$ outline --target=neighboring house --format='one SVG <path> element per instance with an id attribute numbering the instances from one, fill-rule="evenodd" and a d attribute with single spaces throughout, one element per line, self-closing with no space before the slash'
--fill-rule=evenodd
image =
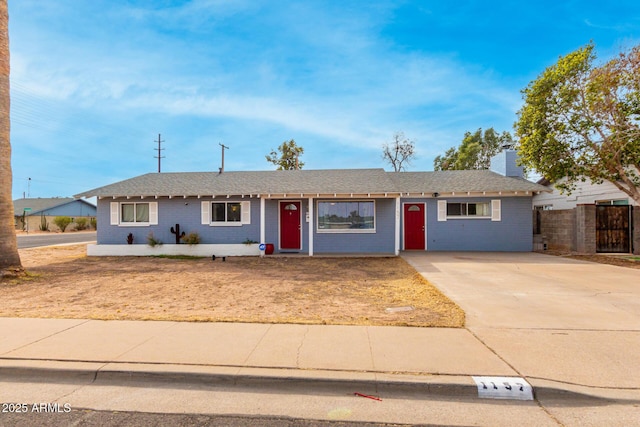
<path id="1" fill-rule="evenodd" d="M 550 181 L 543 178 L 537 183 L 548 188 L 551 191 L 538 194 L 533 197 L 533 201 L 534 209 L 549 210 L 572 209 L 581 204 L 612 205 L 631 205 L 638 206 L 638 203 L 622 191 L 617 188 L 613 183 L 606 181 L 601 184 L 594 184 L 587 180 L 584 182 L 576 181 L 576 189 L 569 194 L 561 194 L 560 190 L 556 189 Z"/>
<path id="2" fill-rule="evenodd" d="M 593 184 L 590 180 L 576 182 L 576 188 L 569 194 L 563 194 L 546 179 L 541 179 L 537 183 L 548 188 L 549 192 L 542 192 L 533 196 L 534 249 L 539 250 L 546 249 L 587 253 L 640 253 L 640 209 L 638 203 L 610 182 L 606 181 L 600 184 Z"/>
<path id="3" fill-rule="evenodd" d="M 84 192 L 75 197 L 98 197 L 98 244 L 88 248 L 89 255 L 142 255 L 152 253 L 190 253 L 202 255 L 260 254 L 258 246 L 242 243 L 257 242 L 272 245 L 276 253 L 324 254 L 328 253 L 397 254 L 402 250 L 467 251 L 532 251 L 532 195 L 547 188 L 522 179 L 522 170 L 515 167 L 515 151 L 497 155 L 491 171 L 387 172 L 381 169 L 309 170 L 203 173 L 151 173 Z M 187 233 L 195 232 L 200 236 L 201 245 L 174 245 L 176 224 Z M 147 246 L 148 233 L 164 243 L 160 248 Z M 126 245 L 129 234 L 133 237 L 133 245 Z"/>
<path id="4" fill-rule="evenodd" d="M 47 223 L 50 231 L 59 231 L 58 227 L 53 222 L 54 218 L 58 216 L 66 216 L 74 218 L 84 217 L 88 219 L 92 218 L 96 218 L 97 210 L 96 206 L 86 200 L 71 198 L 25 198 L 13 200 L 15 223 L 16 229 L 35 231 L 39 230 L 43 220 Z M 67 228 L 70 230 L 74 228 L 74 223 Z"/>

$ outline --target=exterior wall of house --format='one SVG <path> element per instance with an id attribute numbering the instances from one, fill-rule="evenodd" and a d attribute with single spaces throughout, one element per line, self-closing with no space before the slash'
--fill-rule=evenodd
<path id="1" fill-rule="evenodd" d="M 166 198 L 137 200 L 117 199 L 104 199 L 98 201 L 97 217 L 98 221 L 98 245 L 126 245 L 129 232 L 134 235 L 134 244 L 147 245 L 147 235 L 152 232 L 155 238 L 166 244 L 175 244 L 175 235 L 169 231 L 178 223 L 181 231 L 198 233 L 202 244 L 240 244 L 248 240 L 260 242 L 260 199 L 232 197 L 228 199 Z M 532 221 L 530 197 L 501 197 L 501 221 L 493 221 L 489 218 L 459 218 L 437 221 L 438 199 L 404 198 L 400 203 L 417 202 L 426 203 L 426 250 L 439 251 L 532 251 Z M 375 199 L 375 232 L 322 232 L 317 229 L 318 212 L 317 205 L 318 199 L 313 201 L 313 225 L 314 254 L 339 253 L 395 253 L 395 198 Z M 210 201 L 250 202 L 250 224 L 227 226 L 213 226 L 201 224 L 201 203 Z M 156 202 L 158 206 L 158 224 L 145 226 L 111 225 L 110 206 L 112 202 Z M 276 253 L 284 252 L 280 247 L 280 233 L 279 218 L 280 200 L 270 199 L 265 201 L 265 243 L 273 243 Z M 309 253 L 309 223 L 306 218 L 310 208 L 308 199 L 287 199 L 287 202 L 299 200 L 301 208 L 301 253 Z M 451 202 L 491 202 L 492 198 L 450 198 Z M 403 235 L 401 226 L 401 249 Z M 335 199 L 320 199 L 328 202 Z"/>
<path id="2" fill-rule="evenodd" d="M 198 199 L 194 198 L 183 199 L 179 198 L 167 199 L 167 198 L 136 200 L 118 199 L 104 199 L 98 201 L 98 223 L 97 238 L 99 244 L 126 244 L 128 234 L 132 233 L 134 237 L 134 244 L 147 244 L 147 236 L 151 231 L 155 238 L 167 244 L 175 244 L 175 235 L 170 231 L 176 224 L 180 224 L 180 231 L 188 234 L 192 232 L 198 233 L 202 244 L 238 244 L 248 240 L 259 241 L 260 235 L 259 231 L 260 221 L 259 217 L 260 203 L 259 199 L 243 199 L 239 198 L 219 199 L 226 202 L 250 201 L 251 223 L 237 226 L 213 226 L 201 224 L 201 202 L 206 201 L 211 202 L 215 199 L 207 198 Z M 110 225 L 110 206 L 111 202 L 158 202 L 158 224 L 146 226 Z"/>
<path id="3" fill-rule="evenodd" d="M 509 197 L 501 199 L 501 221 L 493 221 L 489 218 L 447 219 L 447 221 L 438 221 L 438 214 L 437 201 L 442 199 L 427 199 L 427 216 L 426 245 L 428 251 L 531 251 L 533 247 L 531 204 L 531 197 Z M 494 198 L 451 198 L 447 201 L 456 202 L 491 202 Z M 419 201 L 419 199 L 406 199 L 405 201 Z"/>
<path id="4" fill-rule="evenodd" d="M 306 220 L 306 216 L 308 212 L 308 199 L 304 198 L 300 199 L 282 199 L 284 200 L 270 199 L 266 200 L 265 205 L 265 243 L 269 243 L 274 245 L 275 253 L 288 252 L 308 253 L 309 249 L 308 234 L 308 230 L 309 224 Z M 281 251 L 280 247 L 280 221 L 279 216 L 280 202 L 294 202 L 296 201 L 300 202 L 301 228 L 301 247 L 300 251 L 290 250 Z M 259 211 L 258 213 L 258 222 L 259 220 Z"/>
<path id="5" fill-rule="evenodd" d="M 636 202 L 626 194 L 616 188 L 614 184 L 605 181 L 601 184 L 595 185 L 588 182 L 580 182 L 576 183 L 577 188 L 569 195 L 563 194 L 551 184 L 548 188 L 554 192 L 550 193 L 543 193 L 533 196 L 533 206 L 541 206 L 550 207 L 553 209 L 572 209 L 581 204 L 594 204 L 599 201 L 610 200 L 620 201 L 617 203 L 628 204 L 638 206 Z"/>
<path id="6" fill-rule="evenodd" d="M 364 233 L 360 232 L 346 233 L 333 233 L 319 232 L 316 225 L 314 232 L 314 254 L 331 253 L 389 253 L 393 254 L 395 251 L 395 199 L 374 199 L 375 203 L 375 233 Z M 315 217 L 314 224 L 317 224 L 317 208 L 314 206 Z M 328 199 L 325 201 L 332 201 Z"/>
<path id="7" fill-rule="evenodd" d="M 256 242 L 260 241 L 260 199 L 250 199 L 251 223 L 238 226 L 211 226 L 201 224 L 201 202 L 215 199 L 175 199 L 150 200 L 158 203 L 158 224 L 145 226 L 110 225 L 110 203 L 115 202 L 134 202 L 134 200 L 118 199 L 106 199 L 98 201 L 98 243 L 103 245 L 126 244 L 128 234 L 132 233 L 134 237 L 134 244 L 147 244 L 147 235 L 152 232 L 155 238 L 166 244 L 175 244 L 175 235 L 169 231 L 176 223 L 180 224 L 180 231 L 198 233 L 202 244 L 240 244 L 248 239 Z M 376 233 L 321 233 L 314 226 L 314 253 L 358 253 L 363 252 L 394 253 L 395 213 L 395 199 L 376 199 Z M 265 243 L 273 243 L 276 253 L 285 252 L 280 249 L 279 200 L 265 200 Z M 307 223 L 308 199 L 301 199 L 301 253 L 309 253 L 309 221 Z M 317 224 L 317 201 L 314 199 L 314 224 Z M 232 198 L 223 200 L 229 202 L 240 202 L 248 199 Z M 287 203 L 294 200 L 287 198 Z"/>
<path id="8" fill-rule="evenodd" d="M 314 228 L 313 234 L 314 246 L 314 254 L 341 253 L 394 253 L 395 245 L 395 199 L 375 199 L 376 233 L 330 233 L 318 231 L 317 224 L 318 217 L 317 201 L 331 201 L 335 199 L 313 199 L 313 206 L 314 216 L 313 220 Z M 274 244 L 275 253 L 290 252 L 299 252 L 280 249 L 279 204 L 281 200 L 267 200 L 265 205 L 266 229 L 265 233 L 266 243 Z M 309 211 L 309 202 L 307 198 L 299 200 L 301 204 L 301 227 L 302 231 L 301 242 L 302 247 L 299 253 L 309 253 L 309 230 L 310 222 L 307 222 L 307 215 Z M 288 199 L 282 201 L 291 202 L 299 199 Z"/>

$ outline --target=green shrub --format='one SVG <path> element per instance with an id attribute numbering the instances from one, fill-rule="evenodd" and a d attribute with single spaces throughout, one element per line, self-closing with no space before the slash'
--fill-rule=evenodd
<path id="1" fill-rule="evenodd" d="M 76 226 L 76 230 L 84 230 L 87 228 L 88 220 L 86 217 L 79 217 L 81 218 L 76 218 L 75 222 Z"/>
<path id="2" fill-rule="evenodd" d="M 61 232 L 65 232 L 66 228 L 73 222 L 71 218 L 66 216 L 58 216 L 54 218 L 54 224 L 60 228 Z"/>
<path id="3" fill-rule="evenodd" d="M 189 245 L 193 245 L 201 243 L 200 242 L 200 237 L 198 233 L 192 232 L 182 237 L 181 240 L 185 243 Z"/>
<path id="4" fill-rule="evenodd" d="M 97 230 L 97 218 L 93 217 L 91 217 L 90 220 L 90 226 L 95 230 Z"/>
<path id="5" fill-rule="evenodd" d="M 153 234 L 153 232 L 150 232 L 147 237 L 147 241 L 148 245 L 152 247 L 160 246 L 164 243 L 155 237 Z"/>

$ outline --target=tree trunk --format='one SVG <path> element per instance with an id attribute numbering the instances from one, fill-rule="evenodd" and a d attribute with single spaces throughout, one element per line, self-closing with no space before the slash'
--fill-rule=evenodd
<path id="1" fill-rule="evenodd" d="M 8 21 L 8 7 L 7 0 L 0 0 L 0 278 L 5 276 L 18 274 L 23 271 L 17 247 L 14 223 L 14 210 L 12 198 L 12 180 L 10 134 L 10 83 L 9 79 L 10 73 Z"/>

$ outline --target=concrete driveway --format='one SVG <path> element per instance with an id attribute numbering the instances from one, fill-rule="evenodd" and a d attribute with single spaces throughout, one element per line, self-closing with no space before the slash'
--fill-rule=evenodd
<path id="1" fill-rule="evenodd" d="M 621 399 L 640 392 L 640 276 L 640 270 L 572 260 L 535 253 L 403 253 L 403 257 L 431 282 L 462 307 L 467 315 L 467 329 L 518 372 L 539 387 L 562 384 L 583 387 L 590 392 L 616 391 Z"/>
<path id="2" fill-rule="evenodd" d="M 573 260 L 535 253 L 406 253 L 402 256 L 430 281 L 460 305 L 467 314 L 467 327 L 477 327 L 586 329 L 595 330 L 640 330 L 640 270 Z"/>

